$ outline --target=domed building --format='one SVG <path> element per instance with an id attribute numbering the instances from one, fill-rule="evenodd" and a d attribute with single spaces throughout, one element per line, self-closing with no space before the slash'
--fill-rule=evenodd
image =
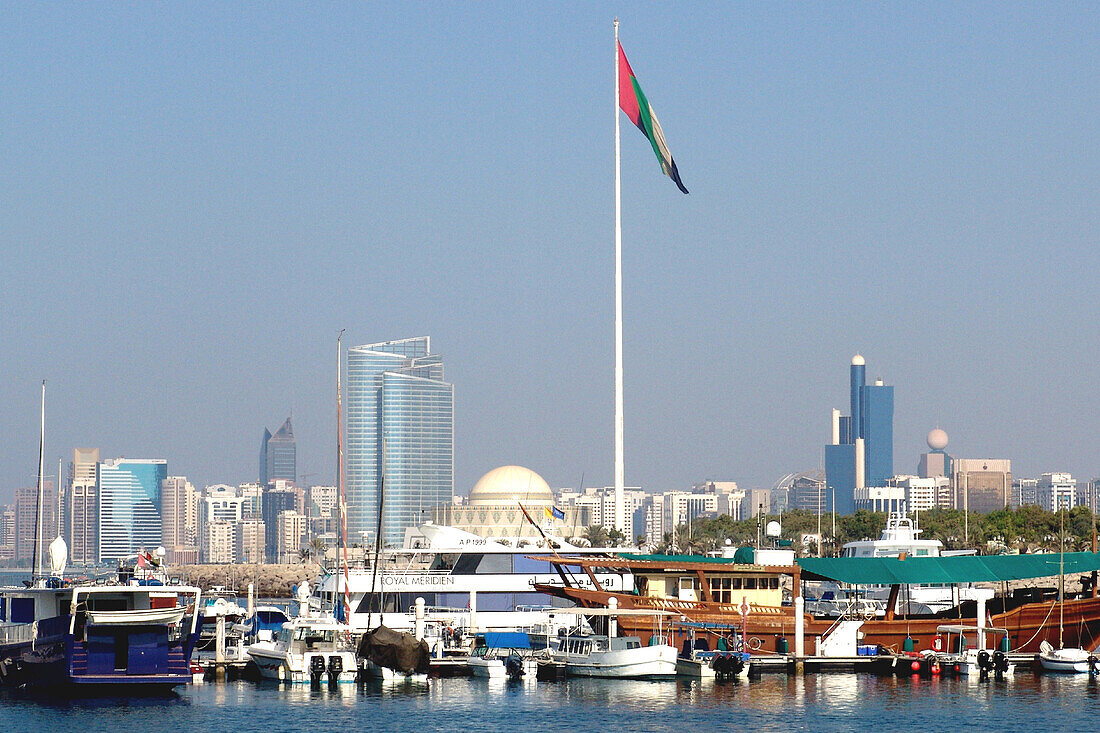
<path id="1" fill-rule="evenodd" d="M 541 539 L 538 531 L 524 515 L 520 505 L 548 536 L 571 537 L 588 525 L 588 507 L 564 507 L 556 510 L 554 494 L 547 482 L 533 470 L 517 465 L 509 465 L 496 468 L 483 475 L 474 485 L 465 503 L 437 507 L 433 512 L 433 520 L 438 524 L 455 527 L 489 539 Z"/>

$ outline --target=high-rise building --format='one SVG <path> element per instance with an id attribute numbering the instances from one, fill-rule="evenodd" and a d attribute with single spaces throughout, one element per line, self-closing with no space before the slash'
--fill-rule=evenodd
<path id="1" fill-rule="evenodd" d="M 35 538 L 38 534 L 37 557 L 43 567 L 48 567 L 45 551 L 56 536 L 57 518 L 56 510 L 58 494 L 54 482 L 43 480 L 42 497 L 41 525 L 37 522 L 38 491 L 37 487 L 16 490 L 14 506 L 15 532 L 13 550 L 15 561 L 31 563 L 35 556 Z"/>
<path id="2" fill-rule="evenodd" d="M 1036 486 L 1037 503 L 1048 511 L 1055 511 L 1073 509 L 1078 503 L 1079 493 L 1076 479 L 1072 478 L 1072 474 L 1061 472 L 1042 473 Z"/>
<path id="3" fill-rule="evenodd" d="M 130 459 L 121 458 L 97 463 L 97 490 L 99 503 L 98 558 L 100 562 L 110 562 L 136 554 L 140 550 L 151 551 L 162 544 L 162 526 L 160 510 L 160 495 L 162 483 L 167 477 L 167 461 L 159 459 Z"/>
<path id="4" fill-rule="evenodd" d="M 345 454 L 348 541 L 373 542 L 378 518 L 380 494 L 384 480 L 383 521 L 383 543 L 396 545 L 402 542 L 406 528 L 418 526 L 431 516 L 432 508 L 453 503 L 454 482 L 453 458 L 454 446 L 453 385 L 444 381 L 443 357 L 431 353 L 428 336 L 353 347 L 347 353 L 346 427 Z"/>
<path id="5" fill-rule="evenodd" d="M 14 558 L 15 540 L 15 512 L 14 505 L 5 506 L 0 514 L 0 560 L 10 560 Z"/>
<path id="6" fill-rule="evenodd" d="M 268 463 L 267 452 L 268 442 L 272 436 L 271 432 L 265 427 L 261 440 L 261 447 L 259 457 L 258 479 L 261 486 L 266 486 L 268 482 Z"/>
<path id="7" fill-rule="evenodd" d="M 265 427 L 263 436 L 260 457 L 260 483 L 264 486 L 276 480 L 285 480 L 293 483 L 297 482 L 296 465 L 296 442 L 294 436 L 290 416 L 273 436 Z"/>
<path id="8" fill-rule="evenodd" d="M 955 499 L 955 508 L 971 512 L 986 513 L 1007 507 L 1012 491 L 1011 461 L 1007 459 L 953 459 L 953 484 Z"/>
<path id="9" fill-rule="evenodd" d="M 166 559 L 169 564 L 174 565 L 197 561 L 199 546 L 198 495 L 193 485 L 184 477 L 168 477 L 161 483 L 161 505 L 162 541 L 167 553 Z"/>
<path id="10" fill-rule="evenodd" d="M 276 561 L 280 563 L 294 563 L 300 561 L 301 553 L 305 540 L 308 523 L 308 518 L 295 511 L 283 511 L 278 514 L 276 525 Z"/>
<path id="11" fill-rule="evenodd" d="M 204 523 L 202 538 L 202 553 L 203 563 L 235 563 L 236 530 L 237 526 L 236 522 L 215 519 Z"/>
<path id="12" fill-rule="evenodd" d="M 892 386 L 886 386 L 880 378 L 871 385 L 866 384 L 865 358 L 858 354 L 852 358 L 850 370 L 850 416 L 841 416 L 839 410 L 832 410 L 831 442 L 825 448 L 826 489 L 831 499 L 835 495 L 836 512 L 848 515 L 855 510 L 855 489 L 870 486 L 884 486 L 893 475 L 893 427 L 894 395 Z"/>
<path id="13" fill-rule="evenodd" d="M 98 557 L 98 506 L 96 488 L 96 467 L 100 459 L 99 448 L 75 448 L 72 465 L 72 480 L 66 503 L 67 521 L 65 522 L 68 532 L 67 539 L 71 561 L 75 564 L 94 564 Z"/>
<path id="14" fill-rule="evenodd" d="M 278 515 L 284 511 L 296 511 L 297 501 L 297 493 L 290 488 L 278 488 L 265 491 L 262 497 L 262 522 L 265 528 L 265 545 L 267 558 L 278 563 L 277 539 L 279 528 Z"/>
<path id="15" fill-rule="evenodd" d="M 265 526 L 263 521 L 256 519 L 245 519 L 237 525 L 235 544 L 235 553 L 236 561 L 246 563 L 263 563 L 265 559 Z"/>

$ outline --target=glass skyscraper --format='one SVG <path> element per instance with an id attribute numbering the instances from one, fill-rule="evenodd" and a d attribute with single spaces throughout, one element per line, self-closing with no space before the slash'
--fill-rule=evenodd
<path id="1" fill-rule="evenodd" d="M 98 463 L 96 479 L 99 504 L 99 562 L 112 562 L 135 554 L 140 550 L 152 551 L 162 544 L 162 524 L 160 510 L 161 482 L 167 478 L 167 463 L 163 460 L 135 460 L 119 459 Z"/>
<path id="2" fill-rule="evenodd" d="M 453 502 L 453 385 L 445 382 L 442 356 L 430 354 L 429 337 L 419 337 L 349 348 L 347 356 L 345 467 L 348 543 L 373 542 L 376 533 L 380 492 L 384 475 L 383 544 L 396 545 L 403 541 L 405 529 L 430 520 L 433 507 Z"/>
<path id="3" fill-rule="evenodd" d="M 280 429 L 273 435 L 265 428 L 261 446 L 260 461 L 260 482 L 263 487 L 271 482 L 282 479 L 296 484 L 296 441 L 292 430 L 291 418 L 288 417 Z"/>
<path id="4" fill-rule="evenodd" d="M 833 440 L 830 445 L 825 446 L 826 502 L 835 503 L 836 513 L 847 514 L 855 511 L 855 488 L 884 486 L 893 475 L 893 437 L 894 387 L 885 385 L 880 378 L 871 385 L 866 385 L 866 369 L 864 357 L 857 354 L 852 359 L 850 370 L 850 416 L 840 416 L 838 410 L 834 410 Z"/>

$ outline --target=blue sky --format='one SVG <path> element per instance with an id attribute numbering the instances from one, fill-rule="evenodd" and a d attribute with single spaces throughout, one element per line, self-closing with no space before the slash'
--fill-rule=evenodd
<path id="1" fill-rule="evenodd" d="M 333 477 L 335 335 L 343 327 L 349 344 L 429 334 L 456 391 L 456 491 L 464 494 L 482 473 L 507 462 L 528 465 L 554 485 L 606 485 L 612 479 L 613 17 L 634 70 L 656 110 L 691 196 L 682 196 L 660 170 L 646 140 L 623 119 L 623 158 L 627 483 L 665 491 L 708 477 L 766 486 L 786 472 L 819 467 L 831 408 L 846 406 L 847 363 L 857 350 L 867 358 L 868 374 L 896 385 L 895 471 L 913 471 L 930 428 L 943 426 L 958 457 L 1009 457 L 1018 476 L 1065 469 L 1084 479 L 1099 474 L 1097 299 L 1092 294 L 1100 226 L 1099 8 L 1089 4 L 801 3 L 327 4 L 9 4 L 0 36 L 0 496 L 35 482 L 39 381 L 49 380 L 47 464 L 81 446 L 100 446 L 104 456 L 159 457 L 200 485 L 255 479 L 260 434 L 294 412 L 300 471 L 312 483 Z"/>

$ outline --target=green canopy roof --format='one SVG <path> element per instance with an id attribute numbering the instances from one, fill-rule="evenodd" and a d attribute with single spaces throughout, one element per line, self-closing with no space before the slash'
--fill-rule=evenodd
<path id="1" fill-rule="evenodd" d="M 935 557 L 885 558 L 803 558 L 796 561 L 801 567 L 806 579 L 827 579 L 855 585 L 872 585 L 986 582 L 995 582 L 1054 576 L 1059 575 L 1060 555 L 1056 553 L 1011 555 Z M 1100 570 L 1100 555 L 1089 552 L 1077 552 L 1064 554 L 1064 572 L 1069 575 Z"/>

